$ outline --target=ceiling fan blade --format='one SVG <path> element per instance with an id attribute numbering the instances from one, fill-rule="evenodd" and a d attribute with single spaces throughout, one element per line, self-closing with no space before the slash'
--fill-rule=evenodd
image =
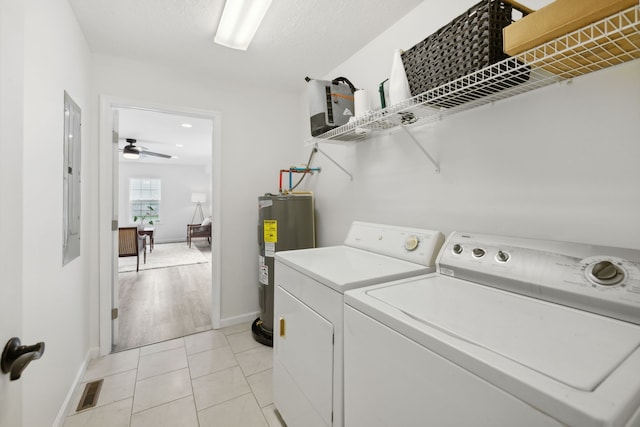
<path id="1" fill-rule="evenodd" d="M 143 156 L 150 156 L 168 159 L 172 158 L 173 156 L 161 153 L 149 151 L 144 147 L 138 146 L 135 145 L 138 140 L 131 138 L 120 138 L 121 140 L 123 139 L 128 143 L 123 148 L 119 150 L 124 153 L 137 154 Z"/>
<path id="2" fill-rule="evenodd" d="M 145 155 L 163 158 L 172 158 L 172 156 L 171 155 L 167 155 L 162 153 L 158 153 L 144 150 L 140 152 L 141 155 Z"/>

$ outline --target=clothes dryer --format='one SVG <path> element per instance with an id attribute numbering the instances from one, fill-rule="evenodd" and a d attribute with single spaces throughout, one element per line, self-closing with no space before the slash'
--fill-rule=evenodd
<path id="1" fill-rule="evenodd" d="M 329 247 L 279 252 L 275 254 L 274 348 L 273 374 L 275 406 L 289 427 L 343 426 L 343 291 L 382 282 L 433 272 L 437 253 L 445 238 L 437 231 L 360 222 L 353 222 L 343 245 Z"/>
<path id="2" fill-rule="evenodd" d="M 422 426 L 426 425 L 475 426 L 564 426 L 591 427 L 640 425 L 640 251 L 635 250 L 465 233 L 453 233 L 442 248 L 437 261 L 437 272 L 350 291 L 345 294 L 345 424 L 351 426 Z"/>

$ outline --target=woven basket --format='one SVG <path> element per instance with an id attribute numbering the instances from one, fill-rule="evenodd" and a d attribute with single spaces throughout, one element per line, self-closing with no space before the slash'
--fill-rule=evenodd
<path id="1" fill-rule="evenodd" d="M 509 57 L 503 51 L 502 29 L 512 23 L 512 10 L 516 9 L 525 15 L 526 11 L 519 9 L 504 1 L 494 0 L 483 0 L 431 35 L 402 54 L 402 59 L 412 96 L 420 94 L 500 61 Z"/>

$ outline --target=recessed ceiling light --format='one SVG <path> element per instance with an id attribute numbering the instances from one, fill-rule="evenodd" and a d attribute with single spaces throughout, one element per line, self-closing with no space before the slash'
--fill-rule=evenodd
<path id="1" fill-rule="evenodd" d="M 192 125 L 188 123 L 184 123 L 180 125 L 183 127 L 186 128 L 192 128 Z"/>
<path id="2" fill-rule="evenodd" d="M 176 144 L 176 147 L 184 147 L 184 144 Z"/>

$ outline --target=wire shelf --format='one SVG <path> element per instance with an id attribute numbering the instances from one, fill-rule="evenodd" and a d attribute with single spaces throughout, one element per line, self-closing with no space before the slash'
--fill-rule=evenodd
<path id="1" fill-rule="evenodd" d="M 640 4 L 630 8 L 512 57 L 445 84 L 387 108 L 372 112 L 314 138 L 307 140 L 308 145 L 322 142 L 356 142 L 364 140 L 376 132 L 388 130 L 401 126 L 421 125 L 437 121 L 444 117 L 549 85 L 564 80 L 640 58 Z"/>

